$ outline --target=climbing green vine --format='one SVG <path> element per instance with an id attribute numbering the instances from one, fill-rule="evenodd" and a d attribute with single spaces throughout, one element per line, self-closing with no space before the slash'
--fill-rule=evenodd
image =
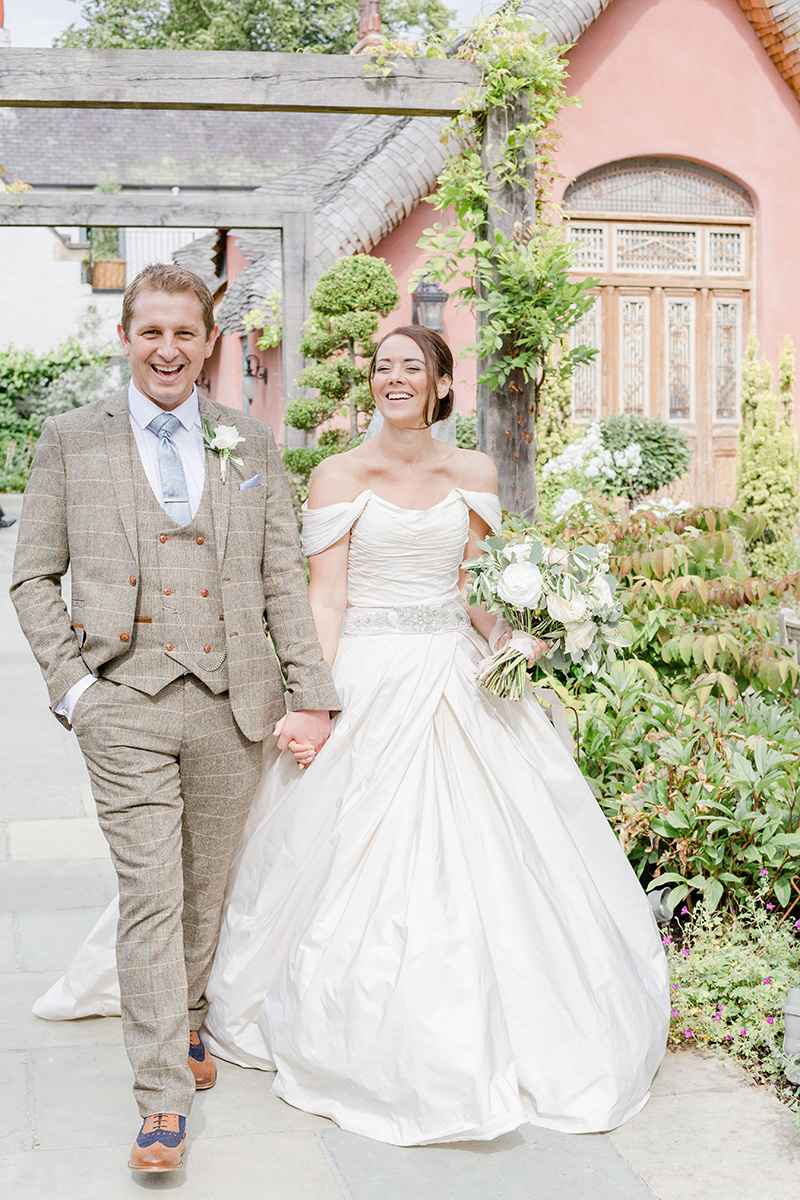
<path id="1" fill-rule="evenodd" d="M 461 305 L 474 306 L 481 315 L 476 341 L 467 349 L 483 363 L 479 381 L 497 389 L 513 378 L 516 386 L 532 385 L 534 414 L 547 376 L 568 378 L 578 364 L 590 361 L 597 352 L 585 346 L 563 347 L 558 354 L 551 353 L 591 307 L 596 279 L 571 282 L 572 252 L 565 239 L 558 209 L 552 199 L 559 113 L 579 101 L 566 94 L 566 48 L 550 44 L 532 18 L 519 14 L 514 5 L 471 26 L 454 53 L 481 67 L 481 103 L 476 92 L 465 95 L 460 110 L 445 129 L 444 139 L 460 147 L 440 173 L 435 193 L 426 199 L 447 218 L 426 229 L 418 244 L 429 259 L 408 284 L 413 289 L 422 277 L 457 286 L 453 294 Z M 530 226 L 515 225 L 510 237 L 489 228 L 490 198 L 488 172 L 481 153 L 489 112 L 499 109 L 508 116 L 505 138 L 493 171 L 498 184 L 527 189 L 531 162 L 536 167 L 532 210 L 536 218 Z M 386 44 L 368 69 L 388 75 L 393 55 L 414 52 L 408 44 Z M 453 48 L 434 40 L 415 51 L 428 57 L 453 56 Z"/>

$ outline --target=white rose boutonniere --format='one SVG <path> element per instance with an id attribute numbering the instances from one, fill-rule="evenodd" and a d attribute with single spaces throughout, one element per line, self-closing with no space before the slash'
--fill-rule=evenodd
<path id="1" fill-rule="evenodd" d="M 243 465 L 243 460 L 233 456 L 233 450 L 247 439 L 240 435 L 235 425 L 219 425 L 213 427 L 208 419 L 203 419 L 202 434 L 204 444 L 206 448 L 219 455 L 220 461 L 220 480 L 225 485 L 227 477 L 227 462 L 229 458 L 238 465 Z"/>

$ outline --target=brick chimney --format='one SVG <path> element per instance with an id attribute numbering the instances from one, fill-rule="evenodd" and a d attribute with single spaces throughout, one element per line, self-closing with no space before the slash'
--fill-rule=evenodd
<path id="1" fill-rule="evenodd" d="M 359 40 L 351 53 L 358 54 L 382 44 L 384 40 L 381 33 L 380 0 L 359 0 Z"/>

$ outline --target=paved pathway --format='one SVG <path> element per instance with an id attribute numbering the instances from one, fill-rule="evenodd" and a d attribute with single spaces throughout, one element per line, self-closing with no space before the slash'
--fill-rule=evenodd
<path id="1" fill-rule="evenodd" d="M 182 1189 L 189 1200 L 248 1200 L 255 1195 L 277 1200 L 660 1200 L 796 1200 L 800 1194 L 800 1137 L 785 1109 L 765 1092 L 747 1087 L 740 1072 L 728 1063 L 690 1053 L 669 1055 L 657 1078 L 652 1099 L 641 1114 L 611 1136 L 565 1136 L 527 1128 L 492 1142 L 403 1150 L 344 1133 L 327 1120 L 296 1111 L 270 1095 L 271 1075 L 219 1063 L 218 1087 L 198 1097 L 191 1119 L 187 1171 L 176 1177 L 132 1177 L 124 1166 L 137 1123 L 118 1018 L 48 1024 L 32 1016 L 31 1003 L 64 969 L 74 949 L 115 891 L 113 871 L 95 819 L 86 775 L 75 739 L 48 714 L 46 692 L 7 597 L 15 531 L 0 531 L 0 978 L 3 1000 L 3 1038 L 0 1047 L 0 1190 L 16 1200 L 114 1200 L 148 1191 Z M 1 498 L 9 516 L 19 512 L 19 497 Z"/>

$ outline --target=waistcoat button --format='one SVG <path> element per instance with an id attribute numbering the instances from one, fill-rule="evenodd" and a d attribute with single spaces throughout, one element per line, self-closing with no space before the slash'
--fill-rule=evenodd
<path id="1" fill-rule="evenodd" d="M 204 538 L 202 537 L 198 537 L 195 542 L 199 545 L 203 545 L 204 543 Z"/>
<path id="2" fill-rule="evenodd" d="M 167 535 L 166 535 L 161 534 L 159 538 L 160 543 L 164 544 L 168 540 Z"/>
<path id="3" fill-rule="evenodd" d="M 120 640 L 124 642 L 126 642 L 130 640 L 130 635 L 127 633 L 121 633 L 120 636 Z"/>
<path id="4" fill-rule="evenodd" d="M 130 584 L 133 586 L 137 585 L 136 584 L 136 579 L 134 576 L 130 576 Z"/>
<path id="5" fill-rule="evenodd" d="M 172 643 L 168 643 L 165 647 L 165 651 L 170 651 L 174 650 L 174 646 Z"/>
<path id="6" fill-rule="evenodd" d="M 209 653 L 211 652 L 211 646 L 207 644 L 204 648 L 204 652 L 208 654 Z"/>
<path id="7" fill-rule="evenodd" d="M 208 589 L 202 589 L 201 594 L 202 597 L 208 597 L 209 593 Z"/>

